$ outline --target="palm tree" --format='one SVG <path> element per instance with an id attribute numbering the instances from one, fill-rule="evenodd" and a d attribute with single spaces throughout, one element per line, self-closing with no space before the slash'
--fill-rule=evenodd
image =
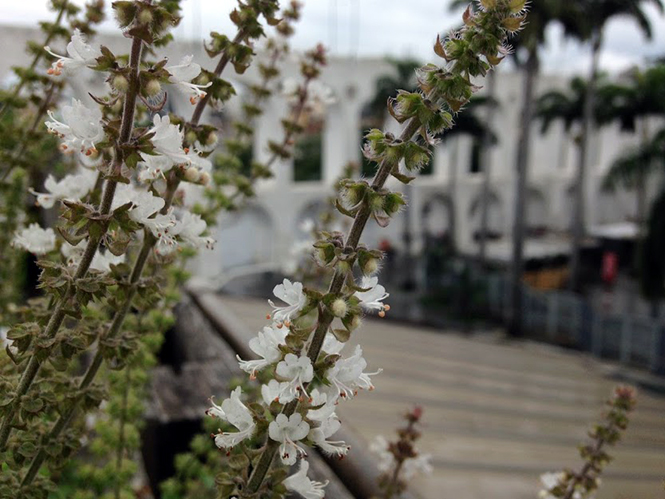
<path id="1" fill-rule="evenodd" d="M 588 156 L 587 152 L 591 125 L 593 120 L 594 104 L 598 74 L 599 56 L 602 48 L 604 28 L 610 20 L 620 16 L 628 17 L 635 20 L 647 38 L 651 38 L 652 34 L 650 21 L 643 9 L 643 4 L 649 2 L 657 6 L 662 13 L 663 9 L 662 0 L 579 0 L 561 10 L 561 20 L 568 35 L 590 43 L 592 52 L 590 75 L 583 106 L 584 112 L 582 124 L 578 161 L 577 179 L 574 185 L 575 189 L 574 216 L 571 253 L 571 272 L 570 285 L 572 290 L 579 290 L 580 258 L 581 244 L 585 234 L 584 186 L 585 182 Z"/>
<path id="2" fill-rule="evenodd" d="M 656 318 L 658 301 L 665 297 L 665 236 L 665 184 L 661 184 L 661 193 L 657 197 L 652 206 L 646 229 L 646 235 L 640 245 L 638 252 L 638 267 L 641 291 L 645 298 L 652 302 L 652 315 Z M 655 170 L 665 172 L 665 127 L 650 140 L 631 151 L 616 159 L 605 179 L 605 184 L 630 186 L 634 186 L 644 181 L 647 176 Z"/>
<path id="3" fill-rule="evenodd" d="M 612 107 L 615 113 L 614 118 L 618 120 L 623 130 L 635 132 L 638 128 L 638 124 L 641 131 L 641 137 L 642 149 L 648 150 L 651 138 L 648 126 L 648 117 L 665 116 L 665 64 L 659 64 L 642 71 L 634 70 L 630 76 L 630 84 L 626 86 L 616 85 L 613 89 L 615 93 L 615 102 Z M 635 153 L 619 159 L 609 169 L 604 180 L 604 188 L 611 190 L 620 185 L 635 189 L 637 201 L 636 214 L 638 225 L 645 223 L 647 212 L 645 186 L 646 175 L 651 168 L 643 155 Z"/>
<path id="4" fill-rule="evenodd" d="M 569 89 L 562 91 L 557 90 L 549 91 L 540 96 L 537 101 L 535 117 L 541 121 L 541 133 L 546 133 L 554 121 L 562 121 L 566 137 L 570 138 L 573 127 L 579 127 L 580 131 L 572 138 L 578 150 L 582 148 L 581 129 L 584 118 L 588 84 L 582 77 L 576 77 L 571 80 Z M 616 101 L 621 92 L 616 85 L 602 82 L 597 91 L 596 99 L 594 99 L 593 122 L 595 126 L 607 125 L 616 118 L 618 110 Z"/>
<path id="5" fill-rule="evenodd" d="M 546 27 L 555 21 L 560 20 L 562 8 L 560 0 L 540 0 L 529 4 L 529 20 L 522 31 L 512 40 L 514 61 L 523 72 L 522 104 L 520 126 L 517 140 L 516 175 L 514 221 L 512 234 L 513 250 L 511 270 L 511 315 L 508 333 L 512 336 L 522 336 L 522 277 L 524 264 L 523 249 L 525 236 L 527 173 L 531 141 L 531 124 L 534 113 L 534 87 L 540 64 L 539 57 L 539 48 L 544 44 Z M 468 5 L 468 0 L 452 0 L 450 8 L 458 8 Z"/>
<path id="6" fill-rule="evenodd" d="M 488 96 L 476 96 L 472 97 L 461 112 L 455 116 L 453 128 L 444 131 L 437 137 L 443 145 L 456 138 L 464 136 L 470 137 L 479 148 L 479 163 L 483 177 L 483 186 L 489 182 L 489 168 L 487 162 L 484 158 L 483 151 L 488 147 L 497 143 L 497 138 L 488 121 L 482 119 L 479 114 L 482 108 L 492 108 L 498 105 L 488 92 Z M 451 242 L 454 251 L 455 245 L 455 227 L 456 213 L 455 194 L 457 190 L 457 164 L 451 164 L 448 185 L 448 195 L 451 200 L 450 209 L 451 226 L 450 231 L 452 235 Z M 487 232 L 487 220 L 481 222 L 481 240 L 485 238 L 482 235 Z M 481 210 L 486 204 L 485 196 L 481 193 Z M 489 193 L 486 197 L 489 199 Z"/>

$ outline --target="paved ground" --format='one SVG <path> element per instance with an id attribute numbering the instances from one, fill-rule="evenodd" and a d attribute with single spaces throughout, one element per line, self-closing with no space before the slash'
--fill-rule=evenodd
<path id="1" fill-rule="evenodd" d="M 342 405 L 338 411 L 343 421 L 371 439 L 378 434 L 391 435 L 402 412 L 417 402 L 425 407 L 425 424 L 421 448 L 433 455 L 434 474 L 415 483 L 415 490 L 425 499 L 535 499 L 539 488 L 538 477 L 542 472 L 578 465 L 576 446 L 584 437 L 590 423 L 600 415 L 602 402 L 608 397 L 615 383 L 606 377 L 607 366 L 580 354 L 527 343 L 505 343 L 490 334 L 471 337 L 402 325 L 378 319 L 367 320 L 357 336 L 371 369 L 382 367 L 384 372 L 375 378 L 376 389 Z M 665 499 L 665 398 L 641 391 L 638 407 L 626 437 L 614 454 L 617 458 L 608 468 L 599 499 Z M 265 324 L 265 315 L 269 310 L 266 302 L 249 299 L 224 297 L 223 301 L 232 308 L 249 327 L 257 331 Z"/>

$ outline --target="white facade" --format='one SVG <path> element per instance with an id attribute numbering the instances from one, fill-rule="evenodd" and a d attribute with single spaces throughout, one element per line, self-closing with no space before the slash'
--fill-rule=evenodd
<path id="1" fill-rule="evenodd" d="M 348 162 L 360 160 L 361 111 L 374 94 L 376 78 L 392 72 L 392 67 L 383 60 L 332 59 L 322 73 L 321 80 L 334 91 L 338 101 L 325 110 L 322 149 L 322 182 L 293 182 L 293 161 L 277 162 L 274 168 L 275 177 L 257 185 L 257 195 L 242 212 L 223 215 L 215 235 L 219 242 L 216 250 L 203 256 L 199 263 L 201 273 L 208 277 L 236 268 L 256 264 L 279 264 L 287 259 L 293 242 L 305 237 L 298 227 L 300 221 L 312 216 L 332 192 L 332 185 Z M 406 217 L 410 219 L 413 240 L 412 251 L 417 254 L 422 247 L 425 232 L 437 234 L 453 228 L 455 245 L 464 253 L 474 253 L 478 250 L 472 236 L 479 228 L 482 173 L 470 173 L 472 140 L 461 136 L 435 148 L 433 174 L 417 178 L 408 189 L 409 209 L 399 215 L 386 230 L 369 223 L 363 241 L 373 247 L 382 239 L 387 239 L 396 247 L 401 247 Z M 547 227 L 551 233 L 564 233 L 570 225 L 574 176 L 577 159 L 576 147 L 561 125 L 555 123 L 546 135 L 541 135 L 537 121 L 534 126 L 528 177 L 527 226 Z M 509 240 L 513 218 L 516 140 L 520 117 L 522 80 L 520 74 L 500 72 L 497 78 L 497 98 L 499 105 L 492 127 L 500 142 L 491 150 L 491 183 L 490 228 Z M 615 156 L 638 144 L 638 136 L 621 132 L 616 125 L 593 134 L 590 147 L 586 200 L 587 225 L 624 221 L 635 215 L 635 194 L 630 192 L 604 193 L 600 187 L 602 178 Z M 278 97 L 271 100 L 256 126 L 254 157 L 261 161 L 269 155 L 266 146 L 268 139 L 280 141 L 282 134 L 280 120 L 288 113 L 284 100 Z M 0 76 L 6 80 L 11 66 L 25 64 L 21 50 L 27 40 L 40 35 L 36 30 L 3 26 L 0 30 L 0 43 L 5 49 L 0 62 Z M 170 46 L 166 53 L 173 61 L 191 53 L 204 67 L 212 65 L 199 44 L 178 44 Z M 542 75 L 538 80 L 536 95 L 553 88 L 567 88 L 567 80 L 557 75 Z M 127 52 L 128 40 L 101 34 L 96 41 L 107 46 L 115 53 Z M 74 95 L 85 99 L 90 83 L 101 86 L 97 80 L 73 82 Z M 257 78 L 251 68 L 244 76 L 230 78 L 235 83 L 245 84 Z M 175 102 L 177 112 L 187 115 L 190 108 L 186 99 Z M 290 61 L 283 70 L 284 76 L 296 76 L 297 65 Z M 232 116 L 239 106 L 231 103 L 226 111 Z M 404 186 L 393 180 L 391 187 L 404 190 Z"/>

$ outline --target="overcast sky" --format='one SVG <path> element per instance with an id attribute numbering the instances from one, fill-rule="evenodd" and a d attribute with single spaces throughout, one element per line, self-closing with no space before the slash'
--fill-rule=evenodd
<path id="1" fill-rule="evenodd" d="M 330 48 L 333 54 L 349 56 L 412 56 L 422 60 L 431 59 L 431 47 L 437 32 L 445 32 L 459 23 L 460 13 L 449 13 L 446 0 L 305 0 L 304 12 L 293 42 L 296 49 L 306 49 L 320 41 Z M 601 64 L 609 72 L 617 72 L 645 61 L 646 57 L 665 56 L 665 20 L 652 6 L 646 6 L 652 20 L 654 39 L 647 43 L 635 23 L 628 19 L 616 19 L 607 26 Z M 230 33 L 233 28 L 227 16 L 236 2 L 232 0 L 183 0 L 183 21 L 177 29 L 179 36 L 202 39 L 202 35 L 212 30 Z M 554 25 L 548 32 L 548 46 L 542 57 L 545 70 L 571 73 L 584 71 L 589 65 L 589 51 L 571 41 L 563 40 L 560 29 Z M 54 17 L 46 8 L 46 0 L 26 0 L 18 1 L 0 0 L 0 23 L 34 25 L 38 21 Z M 102 29 L 114 30 L 114 23 L 108 19 Z M 82 5 L 84 0 L 73 0 Z"/>

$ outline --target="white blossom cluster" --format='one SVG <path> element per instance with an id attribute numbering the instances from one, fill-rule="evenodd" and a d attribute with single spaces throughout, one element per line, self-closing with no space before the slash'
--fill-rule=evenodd
<path id="1" fill-rule="evenodd" d="M 431 462 L 432 457 L 431 454 L 419 454 L 415 457 L 409 458 L 403 461 L 400 471 L 400 477 L 407 481 L 419 474 L 430 474 L 433 470 Z M 370 443 L 369 450 L 379 457 L 378 468 L 381 472 L 385 473 L 394 471 L 396 464 L 396 460 L 394 455 L 389 449 L 389 443 L 384 436 L 379 435 Z"/>
<path id="2" fill-rule="evenodd" d="M 571 479 L 570 475 L 565 472 L 546 472 L 539 477 L 543 488 L 539 492 L 538 497 L 541 499 L 557 499 L 563 496 L 559 493 L 555 493 L 555 491 L 568 491 L 569 484 Z M 592 497 L 587 489 L 580 483 L 575 488 L 571 496 L 571 499 L 583 499 Z M 595 481 L 596 489 L 600 486 L 601 479 L 596 477 Z"/>
<path id="3" fill-rule="evenodd" d="M 335 411 L 339 401 L 354 398 L 360 390 L 374 390 L 371 377 L 382 371 L 366 372 L 367 364 L 360 346 L 356 346 L 353 352 L 344 358 L 341 354 L 345 344 L 328 331 L 322 347 L 323 355 L 340 355 L 335 364 L 316 374 L 316 379 L 325 379 L 323 383 L 315 381 L 315 371 L 311 359 L 304 353 L 294 352 L 286 345 L 291 324 L 310 303 L 302 284 L 285 279 L 273 289 L 274 296 L 285 304 L 269 303 L 273 310 L 270 318 L 274 321 L 249 341 L 249 348 L 259 357 L 255 360 L 238 359 L 240 368 L 255 379 L 256 373 L 269 367 L 274 368 L 274 378 L 261 387 L 262 402 L 267 407 L 276 404 L 283 406 L 297 400 L 302 408 L 290 415 L 279 413 L 268 425 L 268 437 L 279 444 L 279 453 L 282 463 L 293 466 L 300 457 L 299 471 L 284 481 L 285 487 L 307 498 L 323 498 L 325 483 L 312 482 L 307 476 L 308 464 L 304 459 L 307 455 L 304 445 L 314 445 L 327 455 L 343 458 L 350 449 L 344 441 L 332 439 L 342 425 Z M 239 431 L 221 432 L 215 436 L 216 446 L 229 450 L 255 433 L 256 422 L 250 409 L 240 401 L 241 389 L 237 387 L 221 405 L 213 403 L 207 414 L 227 421 Z M 366 278 L 362 285 L 364 292 L 355 292 L 362 308 L 368 311 L 379 311 L 387 294 L 376 278 Z"/>
<path id="4" fill-rule="evenodd" d="M 129 203 L 128 216 L 156 238 L 155 252 L 159 255 L 167 255 L 183 245 L 199 249 L 213 247 L 214 240 L 204 235 L 207 229 L 206 221 L 184 208 L 170 208 L 164 213 L 165 200 L 159 194 L 165 174 L 176 167 L 182 169 L 184 181 L 202 185 L 209 184 L 212 165 L 197 149 L 183 147 L 183 131 L 166 116 L 154 114 L 152 127 L 148 131 L 153 151 L 149 154 L 141 152 L 136 175 L 130 184 L 119 184 L 114 197 L 112 210 Z M 81 152 L 81 162 L 85 167 L 58 180 L 49 174 L 43 187 L 46 192 L 30 191 L 36 198 L 36 204 L 44 208 L 52 208 L 57 201 L 82 202 L 93 189 L 100 174 L 94 167 L 100 158 L 96 146 L 106 140 L 105 123 L 99 106 L 88 107 L 78 99 L 72 99 L 71 105 L 63 105 L 58 113 L 48 111 L 49 120 L 45 122 L 47 129 L 61 139 L 61 149 L 67 153 Z M 93 69 L 102 53 L 100 49 L 87 44 L 81 33 L 76 29 L 67 47 L 67 57 L 57 54 L 45 47 L 50 54 L 58 58 L 47 73 L 53 76 L 74 76 L 86 68 Z M 190 82 L 201 73 L 201 66 L 191 61 L 193 56 L 185 56 L 179 64 L 163 67 L 169 74 L 169 83 L 188 95 L 193 104 L 206 95 L 203 89 L 210 85 L 197 85 Z M 37 224 L 32 224 L 14 234 L 13 245 L 37 255 L 44 255 L 55 250 L 57 245 L 55 232 L 50 228 L 43 229 Z M 108 271 L 111 265 L 124 261 L 124 255 L 116 256 L 109 252 L 97 251 L 90 268 L 104 272 Z M 59 249 L 67 263 L 76 264 L 82 256 L 87 240 L 82 240 L 75 247 L 64 241 Z"/>

